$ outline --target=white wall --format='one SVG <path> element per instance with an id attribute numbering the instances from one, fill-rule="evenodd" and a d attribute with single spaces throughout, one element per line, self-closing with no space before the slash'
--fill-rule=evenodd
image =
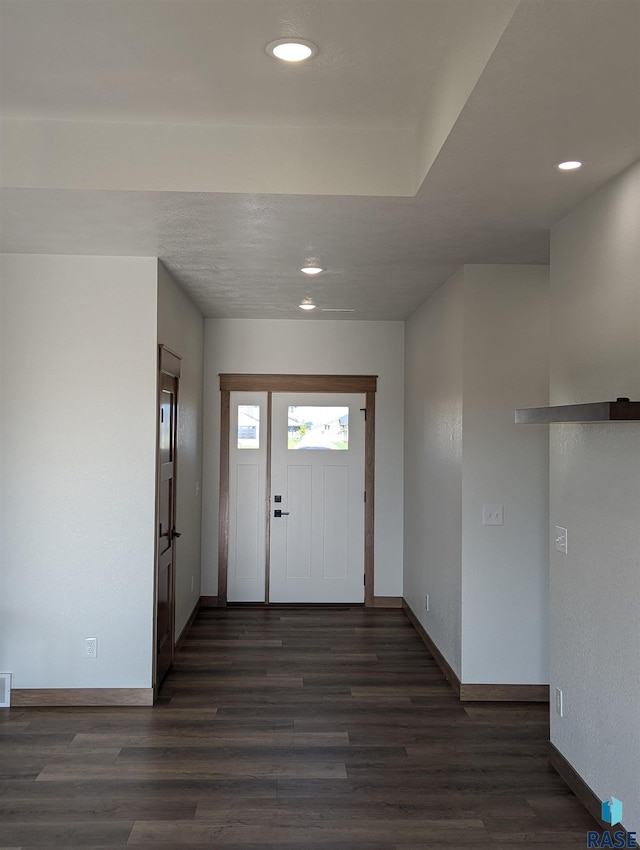
<path id="1" fill-rule="evenodd" d="M 485 3 L 480 4 L 469 0 L 461 20 L 456 21 L 455 36 L 446 38 L 447 48 L 438 65 L 437 74 L 437 84 L 433 86 L 417 128 L 417 184 L 421 185 L 457 121 L 519 5 L 517 0 L 505 0 L 489 5 Z M 462 5 L 458 0 L 458 9 Z"/>
<path id="2" fill-rule="evenodd" d="M 563 689 L 565 716 L 551 715 L 551 741 L 601 799 L 616 795 L 623 803 L 625 828 L 640 831 L 640 451 L 640 426 L 631 424 L 551 425 L 550 522 L 568 528 L 568 555 L 551 551 L 551 685 Z M 552 230 L 551 277 L 552 313 L 551 388 L 553 404 L 607 400 L 622 396 L 640 399 L 640 166 L 638 162 L 564 219 Z"/>
<path id="3" fill-rule="evenodd" d="M 158 343 L 166 346 L 182 358 L 179 390 L 177 492 L 176 528 L 183 534 L 176 541 L 175 634 L 177 640 L 199 598 L 201 579 L 201 538 L 202 424 L 203 347 L 204 321 L 198 309 L 174 280 L 163 264 L 158 262 Z"/>
<path id="4" fill-rule="evenodd" d="M 379 376 L 376 403 L 376 488 L 375 595 L 402 596 L 402 527 L 404 322 L 388 322 L 249 320 L 206 319 L 205 324 L 205 382 L 203 526 L 203 595 L 217 595 L 218 506 L 220 399 L 218 374 L 226 372 L 324 374 L 373 374 Z"/>
<path id="5" fill-rule="evenodd" d="M 514 424 L 514 408 L 548 405 L 549 393 L 549 269 L 545 266 L 475 265 L 464 267 L 464 352 L 462 500 L 463 522 L 462 565 L 462 680 L 466 683 L 548 683 L 548 428 Z M 483 504 L 503 504 L 504 526 L 482 526 Z"/>
<path id="6" fill-rule="evenodd" d="M 413 196 L 417 190 L 415 172 L 415 135 L 412 128 L 399 125 L 375 128 L 323 126 L 321 121 L 312 127 L 208 124 L 165 124 L 145 122 L 1 119 L 0 126 L 3 184 L 10 187 L 170 192 L 405 196 Z"/>
<path id="7" fill-rule="evenodd" d="M 156 259 L 4 255 L 1 259 L 1 320 L 0 379 L 2 399 L 0 542 L 2 557 L 2 597 L 0 603 L 0 669 L 13 672 L 15 688 L 151 687 L 152 662 L 155 478 L 156 380 Z M 84 637 L 98 636 L 98 659 L 84 657 Z"/>
<path id="8" fill-rule="evenodd" d="M 457 675 L 461 676 L 461 578 L 462 536 L 462 427 L 464 274 L 461 270 L 439 289 L 406 322 L 405 424 L 404 543 L 404 597 Z M 430 594 L 430 612 L 426 612 L 425 593 Z"/>
<path id="9" fill-rule="evenodd" d="M 514 408 L 548 404 L 548 269 L 544 266 L 464 266 L 407 321 L 405 445 L 405 536 L 404 597 L 463 683 L 498 684 L 539 684 L 548 682 L 547 607 L 548 441 L 547 432 L 514 425 Z M 482 524 L 482 504 L 503 504 L 505 525 L 491 528 Z M 424 605 L 427 592 L 431 600 L 428 613 Z"/>

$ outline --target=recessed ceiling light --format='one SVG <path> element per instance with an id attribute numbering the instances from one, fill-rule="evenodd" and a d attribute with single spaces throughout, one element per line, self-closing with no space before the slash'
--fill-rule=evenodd
<path id="1" fill-rule="evenodd" d="M 266 50 L 269 55 L 275 58 L 288 62 L 297 63 L 313 57 L 318 53 L 318 47 L 313 43 L 307 40 L 290 38 L 285 38 L 273 41 L 267 45 Z"/>
<path id="2" fill-rule="evenodd" d="M 315 265 L 306 266 L 301 268 L 300 271 L 305 274 L 310 276 L 314 276 L 320 274 L 325 270 L 323 268 Z"/>
<path id="3" fill-rule="evenodd" d="M 315 309 L 316 305 L 312 303 L 308 300 L 307 300 L 299 304 L 299 308 L 303 310 L 309 311 Z"/>
<path id="4" fill-rule="evenodd" d="M 557 168 L 561 170 L 566 171 L 576 170 L 582 167 L 583 162 L 575 160 L 571 160 L 569 161 L 565 161 L 557 164 Z"/>

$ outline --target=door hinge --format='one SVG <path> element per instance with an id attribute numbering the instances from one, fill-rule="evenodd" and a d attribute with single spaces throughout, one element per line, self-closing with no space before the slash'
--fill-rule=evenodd
<path id="1" fill-rule="evenodd" d="M 363 500 L 366 504 L 366 489 L 363 493 Z"/>
<path id="2" fill-rule="evenodd" d="M 365 408 L 360 408 L 360 411 L 364 413 L 364 419 L 366 423 L 367 415 L 367 409 Z"/>
<path id="3" fill-rule="evenodd" d="M 366 585 L 366 575 L 364 575 L 363 578 L 363 585 L 367 586 Z"/>

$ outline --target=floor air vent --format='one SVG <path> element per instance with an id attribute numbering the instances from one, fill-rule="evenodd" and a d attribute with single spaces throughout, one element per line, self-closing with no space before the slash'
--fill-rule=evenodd
<path id="1" fill-rule="evenodd" d="M 11 685 L 11 673 L 0 673 L 0 708 L 5 707 L 10 707 Z"/>

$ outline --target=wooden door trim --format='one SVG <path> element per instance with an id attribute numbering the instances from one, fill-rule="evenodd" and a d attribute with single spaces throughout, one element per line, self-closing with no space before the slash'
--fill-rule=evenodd
<path id="1" fill-rule="evenodd" d="M 219 375 L 220 381 L 220 390 L 225 391 L 275 392 L 360 393 L 376 392 L 377 376 L 363 375 L 306 375 L 284 374 L 250 374 L 226 373 Z"/>
<path id="2" fill-rule="evenodd" d="M 365 477 L 364 534 L 365 584 L 365 607 L 374 607 L 374 540 L 375 516 L 375 390 L 366 392 L 365 409 Z"/>
<path id="3" fill-rule="evenodd" d="M 270 393 L 275 392 L 365 393 L 365 489 L 366 497 L 364 515 L 364 561 L 365 607 L 374 607 L 374 541 L 375 507 L 375 398 L 378 376 L 364 375 L 285 375 L 225 373 L 219 375 L 221 395 L 220 463 L 220 494 L 218 560 L 218 603 L 223 607 L 227 602 L 229 523 L 229 450 L 230 428 L 230 395 L 231 391 L 267 392 L 270 405 Z M 267 474 L 267 488 L 271 485 Z"/>
<path id="4" fill-rule="evenodd" d="M 181 357 L 163 345 L 159 345 L 159 372 L 176 378 L 180 378 L 181 372 Z"/>

